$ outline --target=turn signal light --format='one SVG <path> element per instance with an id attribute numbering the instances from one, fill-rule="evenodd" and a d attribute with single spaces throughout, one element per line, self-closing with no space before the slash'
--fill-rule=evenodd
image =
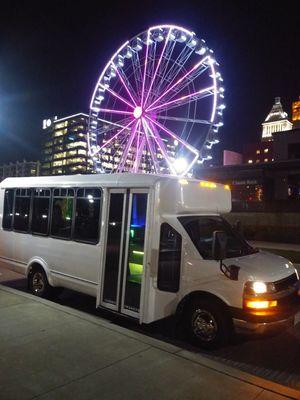
<path id="1" fill-rule="evenodd" d="M 247 308 L 256 309 L 268 309 L 272 307 L 276 307 L 277 305 L 277 300 L 268 301 L 262 300 L 250 300 L 246 301 L 246 306 Z"/>

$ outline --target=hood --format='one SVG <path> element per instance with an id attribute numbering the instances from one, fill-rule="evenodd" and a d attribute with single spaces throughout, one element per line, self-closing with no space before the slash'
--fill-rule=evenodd
<path id="1" fill-rule="evenodd" d="M 225 265 L 236 265 L 240 267 L 242 272 L 248 275 L 249 280 L 258 280 L 266 282 L 274 282 L 287 277 L 296 272 L 292 263 L 284 257 L 263 251 L 259 251 L 259 252 L 245 256 L 236 258 L 232 258 L 224 260 Z"/>

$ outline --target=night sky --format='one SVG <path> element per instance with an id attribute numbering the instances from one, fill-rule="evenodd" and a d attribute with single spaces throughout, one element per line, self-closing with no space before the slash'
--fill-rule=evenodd
<path id="1" fill-rule="evenodd" d="M 175 1 L 99 1 L 96 7 L 92 1 L 54 1 L 48 2 L 12 1 L 1 3 L 0 20 L 0 163 L 24 159 L 33 160 L 39 159 L 42 136 L 42 119 L 56 115 L 60 117 L 79 112 L 88 113 L 88 107 L 95 83 L 102 69 L 114 51 L 126 40 L 154 24 L 163 23 L 176 23 L 194 31 L 200 37 L 205 39 L 209 47 L 213 49 L 224 79 L 226 108 L 224 116 L 224 126 L 221 131 L 221 143 L 218 147 L 217 154 L 224 148 L 241 150 L 244 143 L 258 140 L 261 130 L 261 124 L 272 106 L 275 96 L 281 96 L 284 109 L 290 114 L 292 101 L 297 99 L 300 94 L 300 19 L 296 1 L 243 1 L 189 0 Z"/>

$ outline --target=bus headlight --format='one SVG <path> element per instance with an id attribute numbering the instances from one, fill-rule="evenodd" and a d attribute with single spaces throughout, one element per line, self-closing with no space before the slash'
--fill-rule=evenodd
<path id="1" fill-rule="evenodd" d="M 272 293 L 276 292 L 276 288 L 274 284 L 275 283 L 267 283 L 259 281 L 250 281 L 245 283 L 245 294 L 259 295 L 261 294 Z"/>

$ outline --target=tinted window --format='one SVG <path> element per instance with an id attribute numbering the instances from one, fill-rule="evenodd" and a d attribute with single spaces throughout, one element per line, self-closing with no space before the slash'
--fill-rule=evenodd
<path id="1" fill-rule="evenodd" d="M 11 229 L 12 220 L 13 212 L 14 191 L 14 189 L 7 189 L 9 190 L 5 190 L 4 201 L 3 223 L 3 228 L 6 229 Z"/>
<path id="2" fill-rule="evenodd" d="M 224 231 L 227 236 L 227 258 L 242 256 L 255 252 L 255 250 L 235 231 L 233 229 L 222 217 L 209 217 L 191 216 L 189 217 L 180 217 L 178 218 L 186 230 L 194 244 L 203 258 L 206 259 L 212 259 L 212 253 L 213 231 Z"/>
<path id="3" fill-rule="evenodd" d="M 13 226 L 15 230 L 23 232 L 27 232 L 29 228 L 29 217 L 30 211 L 31 193 L 31 189 L 16 189 L 15 195 L 15 199 L 14 216 Z"/>
<path id="4" fill-rule="evenodd" d="M 50 209 L 50 201 L 51 193 L 49 189 L 34 189 L 33 205 L 32 226 L 32 233 L 42 234 L 46 235 L 48 232 L 49 213 Z"/>
<path id="5" fill-rule="evenodd" d="M 51 235 L 63 238 L 71 238 L 72 219 L 73 213 L 74 191 L 73 189 L 54 189 L 54 194 L 52 208 Z"/>
<path id="6" fill-rule="evenodd" d="M 100 189 L 91 189 L 86 188 L 77 190 L 76 207 L 75 222 L 74 239 L 86 242 L 95 243 L 98 241 L 99 233 L 99 221 L 101 201 L 101 193 Z"/>
<path id="7" fill-rule="evenodd" d="M 139 311 L 141 287 L 144 264 L 144 246 L 146 222 L 147 204 L 148 195 L 145 193 L 134 193 L 132 196 L 132 200 L 129 241 L 128 246 L 128 256 L 126 280 L 125 292 L 124 307 L 130 310 L 135 311 Z"/>
<path id="8" fill-rule="evenodd" d="M 119 267 L 121 254 L 122 230 L 123 213 L 124 193 L 112 193 L 110 196 L 109 215 L 106 250 L 105 273 L 104 279 L 103 300 L 116 305 L 117 295 L 117 291 L 119 272 Z"/>
<path id="9" fill-rule="evenodd" d="M 160 239 L 159 257 L 158 266 L 158 289 L 171 292 L 177 292 L 179 289 L 180 276 L 181 256 L 181 246 L 182 242 L 181 235 L 167 223 L 163 223 L 161 226 Z"/>

